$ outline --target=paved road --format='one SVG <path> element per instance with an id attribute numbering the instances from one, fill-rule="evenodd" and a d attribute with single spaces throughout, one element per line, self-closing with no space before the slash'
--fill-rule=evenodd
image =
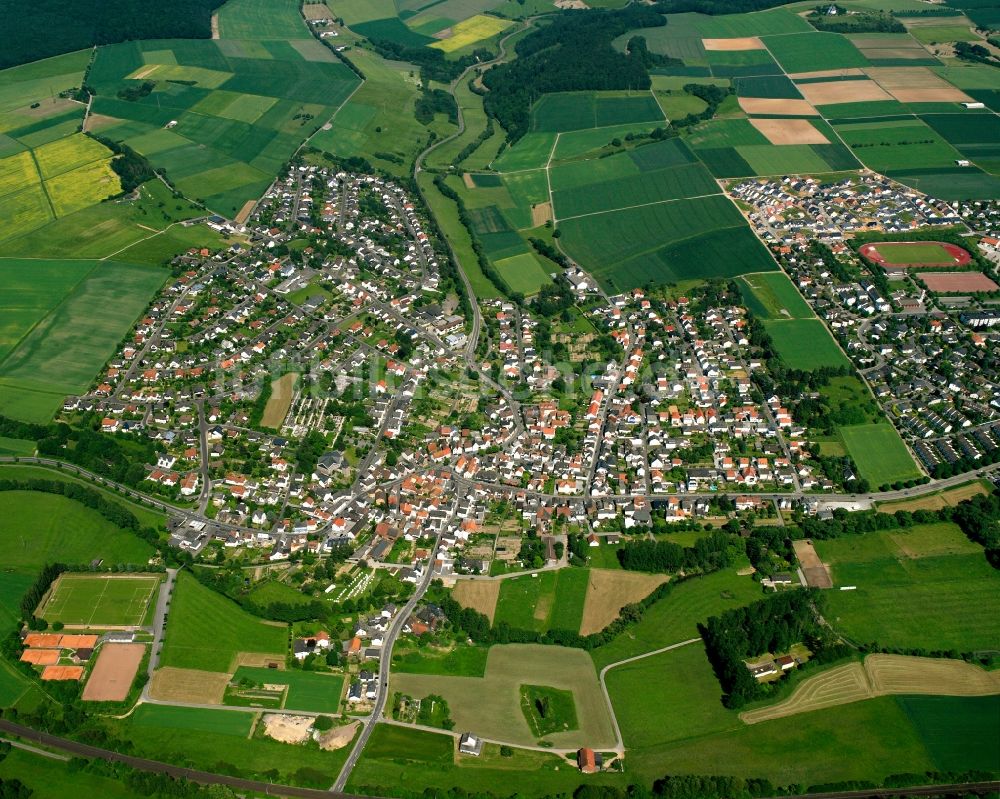
<path id="1" fill-rule="evenodd" d="M 166 619 L 168 604 L 174 588 L 178 571 L 176 568 L 167 568 L 166 573 L 166 579 L 161 585 L 158 596 L 152 624 L 153 638 L 148 666 L 148 674 L 151 679 L 155 670 L 158 666 L 161 648 L 163 641 L 163 632 Z M 143 697 L 145 698 L 149 690 L 149 682 L 143 689 Z"/>
<path id="2" fill-rule="evenodd" d="M 376 703 L 370 716 L 362 722 L 362 731 L 352 748 L 351 752 L 331 790 L 335 793 L 343 791 L 348 779 L 376 725 L 380 721 L 388 695 L 388 681 L 394 643 L 401 632 L 403 626 L 426 591 L 434 577 L 433 560 L 440 544 L 441 535 L 438 534 L 431 549 L 427 570 L 422 580 L 407 603 L 397 614 L 384 639 L 379 669 L 379 683 Z"/>
<path id="3" fill-rule="evenodd" d="M 251 791 L 271 796 L 301 797 L 305 799 L 365 799 L 351 794 L 276 784 L 185 768 L 149 759 L 130 756 L 52 735 L 0 719 L 0 731 L 11 734 L 64 751 L 76 756 L 122 763 L 141 771 L 163 773 L 178 779 L 182 778 L 202 784 L 216 784 L 229 786 L 239 791 Z"/>

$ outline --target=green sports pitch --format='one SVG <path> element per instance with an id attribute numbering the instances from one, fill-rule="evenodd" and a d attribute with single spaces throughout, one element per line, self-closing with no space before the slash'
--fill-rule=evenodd
<path id="1" fill-rule="evenodd" d="M 125 575 L 63 574 L 58 578 L 38 614 L 51 623 L 57 621 L 67 625 L 82 625 L 88 627 L 109 627 L 136 626 L 141 625 L 161 580 L 161 576 L 147 574 Z"/>

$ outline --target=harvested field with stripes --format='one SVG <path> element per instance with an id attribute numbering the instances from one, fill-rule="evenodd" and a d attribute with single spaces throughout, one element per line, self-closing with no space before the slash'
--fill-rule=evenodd
<path id="1" fill-rule="evenodd" d="M 947 696 L 982 696 L 1000 693 L 1000 672 L 988 672 L 964 661 L 881 654 L 867 656 L 863 663 L 855 662 L 829 670 L 806 680 L 785 700 L 776 704 L 741 713 L 740 719 L 749 725 L 889 694 L 917 694 Z"/>

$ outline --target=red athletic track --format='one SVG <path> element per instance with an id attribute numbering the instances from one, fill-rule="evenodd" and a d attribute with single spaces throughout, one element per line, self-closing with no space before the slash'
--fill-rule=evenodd
<path id="1" fill-rule="evenodd" d="M 971 261 L 971 255 L 960 247 L 946 242 L 926 241 L 915 241 L 913 242 L 880 242 L 864 245 L 859 248 L 859 253 L 867 259 L 884 267 L 890 266 L 878 250 L 897 245 L 930 244 L 941 246 L 952 255 L 954 260 L 946 262 L 928 263 L 894 263 L 890 265 L 896 268 L 953 267 L 955 268 L 967 266 Z"/>

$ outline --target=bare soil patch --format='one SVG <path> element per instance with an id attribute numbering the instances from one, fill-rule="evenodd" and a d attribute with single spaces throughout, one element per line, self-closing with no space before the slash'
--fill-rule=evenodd
<path id="1" fill-rule="evenodd" d="M 590 7 L 582 0 L 555 0 L 554 4 L 556 8 L 562 9 L 585 10 Z"/>
<path id="2" fill-rule="evenodd" d="M 741 109 L 748 114 L 802 116 L 815 116 L 819 113 L 808 101 L 796 99 L 781 99 L 740 97 L 738 101 Z"/>
<path id="3" fill-rule="evenodd" d="M 298 377 L 297 373 L 289 373 L 276 380 L 272 381 L 272 393 L 264 409 L 261 421 L 263 427 L 280 428 L 291 405 L 294 394 L 294 388 Z"/>
<path id="4" fill-rule="evenodd" d="M 450 27 L 436 33 L 431 37 L 439 40 L 443 40 L 451 37 L 453 33 L 453 29 Z"/>
<path id="5" fill-rule="evenodd" d="M 888 694 L 922 694 L 956 696 L 973 696 L 990 695 L 1000 691 L 1000 672 L 988 672 L 977 666 L 958 660 L 876 654 L 867 656 L 863 664 L 855 662 L 826 671 L 802 682 L 788 698 L 776 704 L 740 713 L 743 723 L 752 724 Z"/>
<path id="6" fill-rule="evenodd" d="M 233 659 L 230 670 L 234 671 L 240 666 L 263 667 L 272 667 L 272 664 L 276 664 L 273 668 L 284 669 L 284 657 L 270 653 L 244 652 L 239 652 Z M 286 626 L 278 622 L 276 626 Z"/>
<path id="7" fill-rule="evenodd" d="M 531 206 L 532 222 L 532 227 L 539 227 L 552 220 L 552 207 L 550 202 L 545 202 Z"/>
<path id="8" fill-rule="evenodd" d="M 464 607 L 473 609 L 487 616 L 492 625 L 502 581 L 496 580 L 458 580 L 452 593 L 454 599 Z"/>
<path id="9" fill-rule="evenodd" d="M 465 172 L 467 173 L 463 173 L 463 181 L 466 188 L 471 189 L 475 189 L 476 187 L 473 177 L 471 173 Z"/>
<path id="10" fill-rule="evenodd" d="M 893 513 L 898 510 L 914 511 L 919 510 L 937 510 L 954 505 L 978 495 L 989 493 L 985 486 L 980 482 L 972 483 L 923 497 L 886 503 L 879 503 L 878 508 L 880 512 Z"/>
<path id="11" fill-rule="evenodd" d="M 153 675 L 149 686 L 150 696 L 157 700 L 187 702 L 201 704 L 221 704 L 230 676 L 224 673 L 168 667 L 156 669 Z"/>
<path id="12" fill-rule="evenodd" d="M 127 697 L 136 673 L 145 653 L 145 644 L 124 644 L 106 643 L 101 647 L 97 662 L 82 692 L 82 699 L 86 701 L 122 701 Z"/>
<path id="13" fill-rule="evenodd" d="M 872 80 L 852 80 L 850 81 L 836 81 L 804 84 L 797 86 L 801 94 L 813 105 L 823 105 L 853 102 L 890 100 L 891 96 Z"/>
<path id="14" fill-rule="evenodd" d="M 100 114 L 90 113 L 85 120 L 84 131 L 89 132 L 103 129 L 122 122 L 121 119 L 110 116 Z"/>
<path id="15" fill-rule="evenodd" d="M 867 74 L 900 102 L 972 102 L 970 97 L 938 76 L 926 67 L 884 67 L 865 70 Z"/>
<path id="16" fill-rule="evenodd" d="M 920 272 L 915 275 L 927 285 L 928 289 L 935 292 L 951 293 L 956 292 L 994 292 L 1000 290 L 999 286 L 991 279 L 981 272 Z"/>
<path id="17" fill-rule="evenodd" d="M 883 59 L 908 59 L 915 60 L 927 57 L 927 52 L 922 48 L 917 49 L 911 48 L 897 48 L 859 48 L 864 56 L 870 60 Z"/>
<path id="18" fill-rule="evenodd" d="M 357 720 L 344 726 L 336 727 L 317 737 L 317 741 L 321 749 L 328 751 L 340 749 L 350 744 L 353 739 L 360 724 Z"/>
<path id="19" fill-rule="evenodd" d="M 211 17 L 211 38 L 216 40 L 220 38 L 220 31 L 219 26 L 218 13 L 214 13 Z"/>
<path id="20" fill-rule="evenodd" d="M 302 12 L 305 19 L 312 21 L 333 18 L 331 11 L 324 3 L 319 3 L 307 2 L 302 7 Z"/>
<path id="21" fill-rule="evenodd" d="M 794 73 L 788 75 L 793 81 L 800 80 L 822 78 L 828 77 L 832 78 L 841 76 L 856 75 L 860 75 L 864 74 L 863 70 L 859 68 L 844 68 L 842 69 L 836 69 Z"/>
<path id="22" fill-rule="evenodd" d="M 735 51 L 758 50 L 765 49 L 763 42 L 756 36 L 749 37 L 725 38 L 706 38 L 702 39 L 703 48 L 707 51 Z"/>
<path id="23" fill-rule="evenodd" d="M 309 716 L 298 716 L 282 714 L 265 714 L 262 720 L 264 724 L 266 736 L 281 742 L 293 744 L 303 743 L 311 739 L 313 718 Z"/>
<path id="24" fill-rule="evenodd" d="M 793 542 L 793 548 L 801 566 L 808 586 L 818 588 L 830 588 L 834 585 L 828 568 L 820 559 L 811 541 L 805 540 L 798 540 Z"/>
<path id="25" fill-rule="evenodd" d="M 767 138 L 770 143 L 776 145 L 803 144 L 826 144 L 830 142 L 823 133 L 816 128 L 806 119 L 755 119 L 750 119 L 750 123 Z"/>
<path id="26" fill-rule="evenodd" d="M 589 579 L 580 632 L 582 636 L 600 631 L 618 617 L 622 607 L 642 600 L 661 584 L 670 578 L 666 575 L 657 575 L 606 569 L 591 569 Z"/>
<path id="27" fill-rule="evenodd" d="M 236 216 L 234 221 L 238 224 L 245 224 L 256 204 L 255 200 L 250 200 L 245 203 Z"/>

